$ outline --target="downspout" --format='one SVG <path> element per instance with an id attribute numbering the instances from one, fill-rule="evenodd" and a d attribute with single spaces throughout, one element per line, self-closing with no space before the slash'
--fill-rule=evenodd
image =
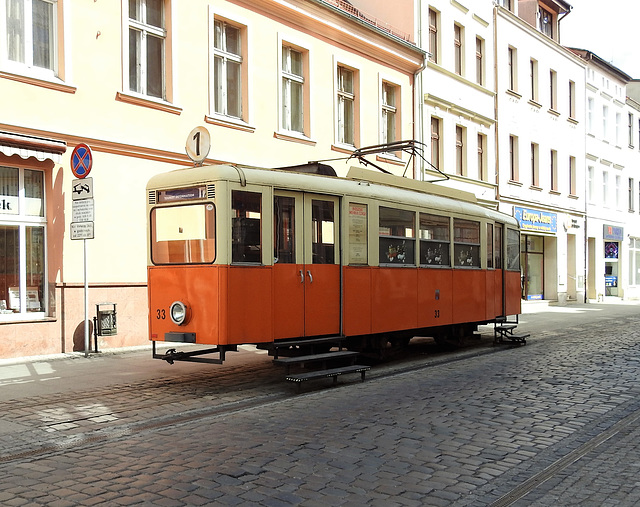
<path id="1" fill-rule="evenodd" d="M 494 174 L 496 183 L 495 190 L 495 199 L 498 204 L 498 208 L 499 210 L 500 198 L 500 191 L 499 186 L 500 182 L 499 145 L 499 138 L 498 134 L 499 130 L 498 113 L 498 51 L 497 47 L 498 43 L 497 32 L 497 13 L 498 7 L 494 4 L 493 17 L 493 24 L 494 38 L 493 42 L 494 56 L 494 121 L 495 164 L 495 170 Z"/>
<path id="2" fill-rule="evenodd" d="M 423 83 L 423 71 L 425 70 L 430 53 L 426 53 L 423 58 L 423 61 L 420 67 L 414 74 L 414 92 L 413 96 L 414 106 L 413 139 L 419 141 L 424 144 L 424 130 L 423 126 L 424 120 L 423 116 L 424 106 Z M 423 28 L 421 1 L 417 1 L 417 38 L 416 43 L 418 48 L 422 49 L 422 26 Z M 424 180 L 424 157 L 414 157 L 414 179 Z M 420 160 L 416 165 L 417 159 Z"/>

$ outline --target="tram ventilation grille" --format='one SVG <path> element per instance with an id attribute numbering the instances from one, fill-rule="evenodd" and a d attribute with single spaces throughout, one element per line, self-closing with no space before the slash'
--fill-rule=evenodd
<path id="1" fill-rule="evenodd" d="M 155 205 L 156 203 L 156 193 L 154 190 L 150 190 L 148 194 L 148 203 L 151 205 Z"/>
<path id="2" fill-rule="evenodd" d="M 207 185 L 207 198 L 210 199 L 214 199 L 215 197 L 215 185 L 211 184 L 209 185 Z"/>

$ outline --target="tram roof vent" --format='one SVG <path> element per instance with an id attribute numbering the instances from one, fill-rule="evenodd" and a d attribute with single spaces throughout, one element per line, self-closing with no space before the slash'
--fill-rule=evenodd
<path id="1" fill-rule="evenodd" d="M 277 170 L 296 172 L 300 173 L 330 176 L 336 177 L 337 175 L 335 171 L 331 166 L 317 162 L 310 162 L 310 163 L 291 166 L 273 168 Z"/>

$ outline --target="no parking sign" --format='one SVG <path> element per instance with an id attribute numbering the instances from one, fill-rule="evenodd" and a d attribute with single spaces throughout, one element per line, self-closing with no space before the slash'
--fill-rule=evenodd
<path id="1" fill-rule="evenodd" d="M 81 143 L 74 148 L 71 157 L 71 168 L 74 175 L 80 179 L 87 177 L 91 171 L 92 163 L 92 155 L 91 150 L 88 145 Z"/>

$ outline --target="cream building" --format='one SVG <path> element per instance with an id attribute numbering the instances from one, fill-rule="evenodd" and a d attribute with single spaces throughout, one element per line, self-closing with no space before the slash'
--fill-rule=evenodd
<path id="1" fill-rule="evenodd" d="M 186 135 L 196 126 L 205 126 L 211 134 L 212 148 L 208 160 L 275 167 L 346 156 L 359 147 L 415 137 L 415 77 L 424 63 L 425 53 L 414 46 L 411 31 L 397 30 L 342 0 L 190 0 L 132 0 L 89 2 L 74 0 L 0 0 L 0 94 L 3 98 L 0 129 L 0 358 L 17 357 L 84 350 L 84 241 L 70 239 L 74 186 L 70 160 L 73 147 L 86 142 L 93 156 L 94 239 L 86 239 L 89 316 L 94 317 L 97 303 L 116 303 L 117 334 L 100 338 L 99 349 L 147 343 L 145 183 L 152 175 L 190 164 L 185 152 Z M 407 156 L 379 155 L 377 162 L 392 172 L 404 172 Z M 414 2 L 400 2 L 394 12 L 397 19 L 414 19 Z M 337 163 L 337 170 L 346 172 L 348 165 Z"/>

